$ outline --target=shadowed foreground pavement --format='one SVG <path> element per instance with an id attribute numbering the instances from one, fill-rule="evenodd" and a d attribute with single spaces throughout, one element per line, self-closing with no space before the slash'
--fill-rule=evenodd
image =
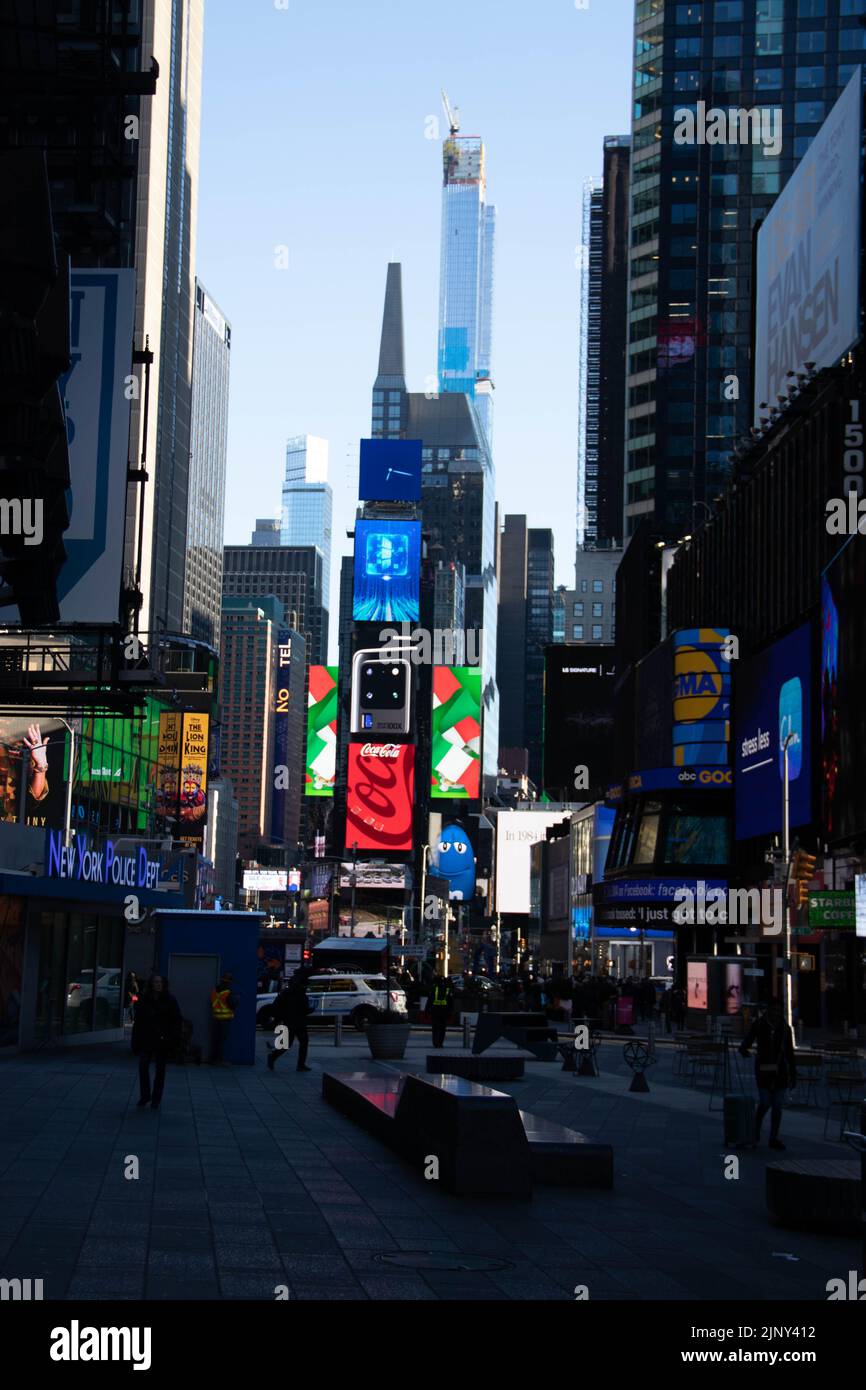
<path id="1" fill-rule="evenodd" d="M 0 1071 L 0 1278 L 43 1278 L 45 1299 L 273 1299 L 280 1284 L 298 1299 L 574 1299 L 575 1285 L 587 1285 L 590 1299 L 826 1299 L 826 1282 L 860 1265 L 860 1241 L 784 1230 L 770 1223 L 763 1197 L 767 1147 L 741 1154 L 739 1180 L 725 1180 L 721 1113 L 708 1110 L 709 1091 L 689 1089 L 672 1077 L 672 1053 L 665 1049 L 649 1073 L 650 1095 L 629 1094 L 621 1044 L 604 1044 L 598 1078 L 576 1078 L 555 1064 L 527 1061 L 525 1080 L 503 1086 L 522 1106 L 614 1145 L 614 1192 L 538 1188 L 531 1203 L 451 1197 L 325 1104 L 321 1096 L 321 1070 L 374 1070 L 364 1038 L 348 1033 L 343 1048 L 313 1032 L 308 1074 L 297 1074 L 293 1056 L 269 1073 L 264 1065 L 265 1039 L 259 1035 L 255 1068 L 170 1067 L 161 1111 L 137 1110 L 137 1066 L 125 1043 L 3 1057 Z M 850 1158 L 843 1144 L 822 1140 L 823 1112 L 786 1111 L 782 1133 L 790 1157 Z M 394 1268 L 382 1255 L 429 1251 L 428 1264 L 488 1256 L 488 1270 Z M 383 1070 L 424 1070 L 430 1033 L 415 1031 L 405 1061 Z M 139 1178 L 124 1178 L 130 1154 L 139 1161 Z"/>

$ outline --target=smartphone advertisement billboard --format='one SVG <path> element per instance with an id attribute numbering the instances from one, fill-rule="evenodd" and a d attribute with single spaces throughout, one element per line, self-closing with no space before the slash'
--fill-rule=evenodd
<path id="1" fill-rule="evenodd" d="M 414 745 L 377 742 L 350 742 L 348 753 L 348 778 L 345 841 L 346 850 L 372 850 L 380 853 L 411 851 L 413 846 L 412 826 L 414 805 Z"/>
<path id="2" fill-rule="evenodd" d="M 477 799 L 480 794 L 481 743 L 481 667 L 455 666 L 433 666 L 431 797 L 435 799 Z"/>
<path id="3" fill-rule="evenodd" d="M 811 717 L 811 629 L 808 623 L 741 665 L 736 674 L 735 795 L 737 840 L 781 831 L 784 765 L 783 747 L 788 737 L 788 764 L 791 828 L 808 824 L 812 815 L 811 778 L 812 754 Z"/>
<path id="4" fill-rule="evenodd" d="M 359 520 L 355 524 L 353 620 L 357 622 L 417 622 L 419 618 L 419 603 L 421 523 L 417 521 Z"/>

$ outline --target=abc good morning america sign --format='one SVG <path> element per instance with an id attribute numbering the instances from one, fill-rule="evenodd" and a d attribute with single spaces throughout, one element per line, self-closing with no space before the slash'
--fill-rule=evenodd
<path id="1" fill-rule="evenodd" d="M 155 888 L 158 882 L 160 867 L 159 861 L 150 857 L 145 846 L 141 845 L 130 851 L 121 851 L 117 848 L 118 842 L 107 840 L 98 846 L 92 845 L 87 834 L 79 832 L 69 847 L 63 844 L 63 832 L 48 830 L 46 840 L 45 874 L 48 878 L 126 888 Z"/>

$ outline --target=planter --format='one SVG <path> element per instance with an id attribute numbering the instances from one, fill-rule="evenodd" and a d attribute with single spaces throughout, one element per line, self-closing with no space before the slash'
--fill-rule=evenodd
<path id="1" fill-rule="evenodd" d="M 370 1049 L 371 1057 L 375 1060 L 398 1060 L 403 1058 L 410 1033 L 410 1023 L 371 1023 L 365 1032 Z"/>

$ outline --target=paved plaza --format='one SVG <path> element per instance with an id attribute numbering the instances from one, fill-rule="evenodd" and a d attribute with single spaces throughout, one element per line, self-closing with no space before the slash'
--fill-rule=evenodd
<path id="1" fill-rule="evenodd" d="M 46 1299 L 273 1299 L 280 1284 L 296 1299 L 492 1299 L 573 1300 L 576 1286 L 586 1285 L 590 1300 L 826 1299 L 826 1282 L 860 1265 L 859 1241 L 786 1230 L 769 1221 L 764 1200 L 767 1146 L 740 1154 L 740 1178 L 726 1180 L 721 1112 L 709 1109 L 709 1089 L 696 1090 L 673 1076 L 673 1049 L 660 1046 L 647 1094 L 631 1094 L 620 1041 L 602 1044 L 599 1077 L 574 1077 L 555 1063 L 527 1062 L 524 1080 L 500 1086 L 528 1109 L 614 1146 L 615 1184 L 613 1192 L 537 1188 L 531 1202 L 451 1197 L 322 1101 L 321 1071 L 424 1070 L 430 1031 L 415 1029 L 404 1063 L 373 1064 L 364 1038 L 352 1032 L 337 1049 L 330 1034 L 312 1034 L 309 1075 L 296 1073 L 293 1056 L 268 1073 L 262 1034 L 255 1067 L 170 1066 L 161 1111 L 137 1110 L 137 1065 L 126 1044 L 85 1046 L 7 1057 L 0 1061 L 0 1275 L 43 1279 Z M 822 1138 L 822 1110 L 786 1111 L 782 1134 L 789 1157 L 850 1158 L 843 1144 Z M 139 1158 L 139 1178 L 124 1177 L 130 1155 Z M 393 1262 L 402 1253 L 413 1256 L 407 1268 Z"/>

